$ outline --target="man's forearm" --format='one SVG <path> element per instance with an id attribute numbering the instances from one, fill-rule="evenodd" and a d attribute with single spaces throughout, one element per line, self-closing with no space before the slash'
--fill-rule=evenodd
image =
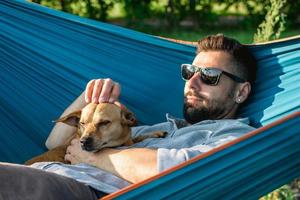
<path id="1" fill-rule="evenodd" d="M 51 132 L 47 139 L 45 144 L 48 149 L 52 149 L 58 146 L 64 145 L 67 140 L 76 130 L 76 128 L 70 126 L 62 123 L 57 123 L 53 128 L 51 131 Z M 66 115 L 74 111 L 79 110 L 85 106 L 86 104 L 84 100 L 84 91 L 69 107 L 65 110 L 61 116 L 61 117 Z"/>
<path id="2" fill-rule="evenodd" d="M 117 149 L 112 149 L 108 148 L 101 151 L 97 153 L 91 154 L 90 158 L 88 159 L 88 163 L 94 166 L 104 170 L 122 178 L 130 182 L 135 183 L 141 181 L 154 175 L 158 173 L 157 166 L 157 150 L 151 149 L 140 148 L 124 149 L 121 150 Z"/>

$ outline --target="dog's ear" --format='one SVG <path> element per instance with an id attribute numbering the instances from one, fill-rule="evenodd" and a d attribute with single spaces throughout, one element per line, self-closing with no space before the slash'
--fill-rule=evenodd
<path id="1" fill-rule="evenodd" d="M 55 119 L 56 124 L 57 122 L 61 122 L 69 125 L 74 127 L 78 127 L 79 122 L 81 115 L 81 110 L 80 110 L 73 112 L 67 115 L 56 120 Z"/>
<path id="2" fill-rule="evenodd" d="M 126 108 L 122 108 L 121 114 L 122 116 L 122 124 L 124 124 L 130 127 L 138 125 L 137 124 L 137 120 L 134 114 Z"/>

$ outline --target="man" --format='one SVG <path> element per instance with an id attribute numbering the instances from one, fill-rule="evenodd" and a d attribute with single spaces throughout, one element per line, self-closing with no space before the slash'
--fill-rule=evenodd
<path id="1" fill-rule="evenodd" d="M 68 148 L 65 159 L 76 165 L 68 165 L 53 163 L 36 163 L 34 167 L 64 175 L 72 178 L 91 187 L 94 191 L 108 193 L 113 192 L 132 183 L 138 182 L 154 175 L 162 171 L 222 144 L 232 140 L 254 129 L 248 125 L 248 119 L 236 119 L 236 113 L 240 105 L 245 102 L 251 91 L 251 84 L 255 78 L 256 66 L 255 60 L 245 47 L 234 40 L 221 35 L 207 36 L 198 42 L 197 54 L 192 64 L 183 64 L 181 68 L 182 78 L 186 81 L 184 91 L 184 103 L 183 108 L 185 120 L 177 119 L 167 115 L 167 122 L 149 126 L 133 127 L 133 136 L 158 130 L 168 132 L 166 138 L 151 138 L 126 148 L 108 148 L 95 153 L 82 151 L 78 140 L 74 139 Z M 84 93 L 65 111 L 63 115 L 83 107 L 88 102 L 107 102 L 119 104 L 120 85 L 109 79 L 97 79 L 89 82 Z M 47 147 L 51 149 L 63 143 L 69 135 L 73 133 L 74 129 L 62 124 L 57 124 L 52 131 L 46 143 Z"/>

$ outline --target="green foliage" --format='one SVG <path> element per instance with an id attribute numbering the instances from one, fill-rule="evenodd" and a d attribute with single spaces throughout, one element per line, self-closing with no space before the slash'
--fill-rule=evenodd
<path id="1" fill-rule="evenodd" d="M 271 193 L 270 193 L 262 198 L 259 199 L 261 200 L 294 200 L 292 191 L 289 189 L 287 185 L 285 185 L 280 188 L 276 190 Z"/>
<path id="2" fill-rule="evenodd" d="M 291 27 L 299 27 L 300 23 L 300 0 L 287 0 L 286 13 L 287 11 L 287 24 Z M 300 31 L 299 32 L 300 34 Z"/>
<path id="3" fill-rule="evenodd" d="M 130 20 L 135 21 L 139 19 L 143 19 L 149 17 L 150 15 L 150 6 L 151 0 L 124 0 L 124 8 L 126 13 L 127 13 L 126 17 Z"/>
<path id="4" fill-rule="evenodd" d="M 267 8 L 268 10 L 265 19 L 259 26 L 257 30 L 257 32 L 254 36 L 254 42 L 263 42 L 268 41 L 271 39 L 276 39 L 280 37 L 280 33 L 285 30 L 285 19 L 286 15 L 283 12 L 284 5 L 286 4 L 287 0 L 270 0 L 270 4 L 272 4 Z"/>
<path id="5" fill-rule="evenodd" d="M 300 194 L 300 179 L 295 179 L 292 183 L 285 185 L 264 196 L 265 197 L 262 197 L 258 200 L 297 200 Z"/>
<path id="6" fill-rule="evenodd" d="M 96 17 L 101 21 L 106 21 L 108 16 L 108 11 L 112 9 L 114 5 L 114 1 L 112 0 L 98 0 L 98 1 L 100 8 L 99 13 L 99 17 Z"/>
<path id="7" fill-rule="evenodd" d="M 185 26 L 188 24 L 189 28 L 196 30 L 203 27 L 208 28 L 219 26 L 232 26 L 232 24 L 223 22 L 235 21 L 234 25 L 250 28 L 255 27 L 262 21 L 265 14 L 265 8 L 269 6 L 270 2 L 263 0 L 177 0 L 27 0 L 34 2 L 53 8 L 81 16 L 103 21 L 113 18 L 117 15 L 119 17 L 125 17 L 130 27 L 134 28 L 135 25 L 141 26 L 150 21 L 153 25 L 153 20 L 156 21 L 155 25 L 163 27 L 167 26 L 166 29 L 175 28 Z M 282 2 L 287 2 L 285 8 L 281 10 L 288 15 L 286 18 L 288 27 L 289 26 L 297 28 L 300 22 L 300 0 L 285 0 Z"/>
<path id="8" fill-rule="evenodd" d="M 84 17 L 90 18 L 102 21 L 106 21 L 110 10 L 114 7 L 114 3 L 118 2 L 118 0 L 30 0 L 33 2 L 59 10 L 60 10 Z"/>
<path id="9" fill-rule="evenodd" d="M 167 5 L 166 6 L 166 10 L 165 14 L 166 20 L 167 20 L 170 27 L 178 26 L 178 25 L 182 20 L 189 19 L 193 24 L 195 28 L 198 28 L 202 23 L 202 25 L 206 24 L 206 25 L 211 23 L 215 20 L 215 16 L 213 12 L 212 13 L 213 7 L 213 2 L 215 2 L 216 1 L 200 0 L 169 0 Z"/>

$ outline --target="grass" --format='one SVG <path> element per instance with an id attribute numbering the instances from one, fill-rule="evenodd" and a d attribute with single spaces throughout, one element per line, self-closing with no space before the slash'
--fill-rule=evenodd
<path id="1" fill-rule="evenodd" d="M 256 28 L 235 28 L 237 27 L 229 28 L 218 28 L 202 29 L 196 30 L 180 29 L 170 30 L 172 31 L 164 30 L 157 30 L 149 28 L 140 28 L 130 27 L 133 29 L 146 33 L 154 35 L 181 40 L 192 41 L 197 41 L 201 38 L 212 34 L 222 33 L 227 36 L 230 37 L 237 39 L 239 41 L 244 44 L 249 44 L 253 43 L 253 36 L 255 32 L 256 34 Z M 292 28 L 285 30 L 281 35 L 280 38 L 284 38 L 292 36 L 300 35 L 300 29 Z"/>
<path id="2" fill-rule="evenodd" d="M 201 30 L 197 31 L 193 30 L 193 31 L 176 30 L 171 32 L 166 32 L 168 31 L 157 33 L 156 35 L 167 37 L 180 40 L 193 41 L 198 41 L 199 39 L 212 34 L 222 33 L 227 36 L 230 37 L 234 38 L 238 40 L 242 43 L 251 43 L 253 38 L 252 36 L 255 32 L 255 30 L 251 30 L 247 31 L 223 29 L 209 29 L 211 30 L 205 29 L 207 30 Z"/>

